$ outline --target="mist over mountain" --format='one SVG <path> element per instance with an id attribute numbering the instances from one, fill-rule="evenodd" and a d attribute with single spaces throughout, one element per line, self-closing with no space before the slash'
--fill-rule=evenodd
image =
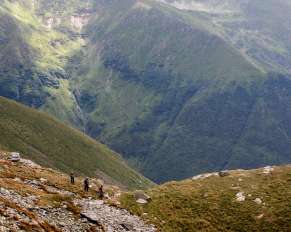
<path id="1" fill-rule="evenodd" d="M 134 166 L 148 177 L 158 182 L 189 177 L 201 172 L 233 168 L 252 168 L 270 164 L 291 163 L 291 81 L 290 77 L 291 51 L 291 6 L 288 0 L 249 1 L 245 0 L 168 1 L 140 0 L 89 0 L 85 1 L 75 0 L 66 1 L 62 0 L 2 0 L 0 6 L 0 95 L 13 99 L 47 112 L 85 132 L 92 137 L 105 143 L 121 154 Z"/>

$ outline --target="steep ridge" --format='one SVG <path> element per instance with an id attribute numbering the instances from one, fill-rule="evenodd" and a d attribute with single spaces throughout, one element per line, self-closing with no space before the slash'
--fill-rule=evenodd
<path id="1" fill-rule="evenodd" d="M 110 182 L 115 183 L 124 187 L 135 188 L 143 188 L 151 185 L 151 182 L 130 168 L 122 159 L 119 154 L 112 151 L 107 147 L 99 143 L 76 130 L 69 127 L 44 113 L 25 107 L 13 101 L 0 97 L 0 148 L 12 151 L 17 151 L 29 158 L 45 166 L 57 168 L 66 172 L 74 171 L 83 175 L 96 176 L 100 176 Z"/>
<path id="2" fill-rule="evenodd" d="M 190 16 L 200 15 L 204 17 L 217 28 L 223 38 L 238 49 L 255 64 L 269 71 L 276 71 L 290 74 L 291 49 L 290 46 L 290 27 L 291 19 L 290 15 L 291 7 L 290 2 L 285 0 L 268 0 L 263 3 L 259 0 L 225 0 L 221 1 L 217 0 L 158 0 L 161 2 L 166 3 L 182 11 Z"/>

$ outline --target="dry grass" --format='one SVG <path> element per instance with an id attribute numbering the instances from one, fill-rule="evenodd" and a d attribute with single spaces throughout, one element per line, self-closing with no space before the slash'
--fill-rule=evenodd
<path id="1" fill-rule="evenodd" d="M 289 232 L 291 228 L 291 166 L 277 167 L 270 175 L 263 174 L 262 169 L 247 171 L 233 171 L 230 176 L 224 177 L 213 176 L 202 180 L 188 180 L 180 182 L 171 182 L 148 191 L 148 194 L 152 197 L 152 201 L 146 205 L 140 205 L 136 203 L 133 194 L 124 194 L 121 199 L 122 206 L 128 209 L 133 213 L 141 216 L 146 220 L 158 226 L 161 231 L 169 232 L 202 231 L 208 232 L 229 231 L 227 232 L 241 231 L 274 232 L 272 231 Z M 242 191 L 247 199 L 243 202 L 236 202 L 235 194 Z M 260 205 L 253 201 L 258 197 L 264 202 Z"/>
<path id="2" fill-rule="evenodd" d="M 24 214 L 32 220 L 36 221 L 38 223 L 34 225 L 31 225 L 27 223 L 25 223 L 15 216 L 15 220 L 20 222 L 21 223 L 23 228 L 28 231 L 34 227 L 38 228 L 39 229 L 44 229 L 44 231 L 57 232 L 61 232 L 61 230 L 60 230 L 54 226 L 49 224 L 49 223 L 41 219 L 35 214 L 33 212 L 29 211 L 26 209 L 19 206 L 15 203 L 8 200 L 0 196 L 0 202 L 4 203 L 6 206 L 14 209 L 19 212 L 23 213 Z"/>

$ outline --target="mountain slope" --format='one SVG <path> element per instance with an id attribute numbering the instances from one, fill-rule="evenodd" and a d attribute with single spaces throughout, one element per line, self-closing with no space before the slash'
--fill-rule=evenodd
<path id="1" fill-rule="evenodd" d="M 46 166 L 57 168 L 64 171 L 69 172 L 73 170 L 80 174 L 92 176 L 96 174 L 109 180 L 131 188 L 135 188 L 146 187 L 152 183 L 127 166 L 120 156 L 112 151 L 104 145 L 99 143 L 79 132 L 59 122 L 47 115 L 28 108 L 12 101 L 1 97 L 0 100 L 0 130 L 1 128 L 0 145 L 1 149 L 13 151 L 18 151 L 22 153 L 24 157 L 28 157 L 35 161 Z"/>
<path id="2" fill-rule="evenodd" d="M 0 22 L 1 31 L 7 29 L 9 33 L 1 33 L 0 37 L 12 44 L 0 47 L 0 53 L 9 60 L 1 59 L 3 70 L 8 69 L 0 77 L 0 94 L 45 111 L 85 132 L 92 137 L 102 141 L 121 154 L 134 166 L 147 176 L 159 183 L 174 179 L 183 179 L 198 173 L 229 168 L 253 168 L 268 164 L 291 163 L 290 121 L 291 89 L 289 71 L 289 15 L 281 15 L 280 8 L 288 11 L 290 4 L 285 0 L 277 2 L 270 0 L 263 4 L 256 1 L 209 0 L 205 1 L 102 0 L 92 1 L 33 0 L 25 1 L 5 1 L 1 1 L 1 15 L 7 19 Z M 273 21 L 266 20 L 271 12 L 276 16 Z"/>
<path id="3" fill-rule="evenodd" d="M 123 192 L 118 187 L 106 184 L 104 188 L 105 193 L 102 200 L 96 193 L 101 181 L 90 177 L 91 186 L 88 193 L 83 191 L 83 177 L 77 177 L 74 185 L 70 184 L 67 174 L 37 165 L 29 160 L 22 159 L 18 162 L 9 161 L 9 153 L 0 151 L 0 230 L 31 231 L 47 231 L 51 232 L 70 231 L 138 231 L 145 232 L 164 231 L 168 232 L 203 231 L 209 232 L 224 231 L 272 231 L 289 232 L 291 216 L 291 190 L 290 186 L 291 178 L 291 166 L 266 167 L 255 170 L 239 170 L 225 171 L 220 174 L 210 173 L 202 174 L 180 182 L 170 182 L 145 191 Z M 142 204 L 137 199 L 148 194 L 151 199 Z"/>
<path id="4" fill-rule="evenodd" d="M 207 19 L 198 14 L 189 16 L 187 12 L 150 1 L 127 1 L 120 4 L 113 0 L 108 3 L 100 2 L 97 6 L 98 17 L 92 19 L 86 29 L 89 39 L 87 58 L 71 82 L 80 107 L 88 117 L 86 125 L 87 133 L 103 141 L 122 154 L 141 170 L 147 176 L 159 182 L 175 179 L 182 179 L 193 174 L 214 170 L 239 167 L 250 168 L 272 163 L 276 164 L 290 162 L 290 154 L 277 144 L 281 140 L 285 147 L 291 147 L 289 138 L 274 140 L 272 132 L 276 128 L 279 138 L 289 134 L 289 117 L 278 112 L 264 115 L 264 121 L 260 121 L 262 127 L 268 133 L 261 133 L 255 128 L 261 111 L 265 112 L 272 111 L 271 105 L 278 99 L 277 105 L 284 106 L 290 103 L 289 77 L 275 74 L 269 75 L 232 46 L 221 36 L 221 32 Z M 266 141 L 273 141 L 269 147 Z"/>
<path id="5" fill-rule="evenodd" d="M 59 119 L 77 124 L 82 120 L 82 115 L 77 107 L 72 107 L 75 103 L 73 98 L 68 90 L 68 74 L 65 67 L 72 54 L 80 49 L 84 42 L 79 31 L 79 25 L 69 16 L 55 15 L 57 22 L 55 22 L 61 29 L 56 31 L 52 26 L 54 22 L 52 17 L 49 13 L 49 5 L 40 5 L 45 3 L 32 0 L 24 1 L 11 1 L 3 0 L 0 5 L 0 39 L 1 43 L 0 48 L 0 55 L 1 59 L 0 66 L 0 92 L 2 96 L 16 100 L 30 106 L 39 108 L 49 101 L 48 97 L 54 97 L 55 92 L 60 91 L 64 93 L 58 100 L 62 106 L 61 114 L 57 115 L 58 110 L 52 111 Z M 38 11 L 38 5 L 42 7 L 42 11 Z"/>
<path id="6" fill-rule="evenodd" d="M 290 201 L 291 199 L 290 176 L 291 166 L 278 167 L 266 167 L 262 169 L 252 170 L 236 170 L 228 172 L 229 176 L 219 177 L 217 173 L 199 175 L 187 180 L 179 182 L 170 182 L 146 192 L 152 197 L 152 201 L 145 205 L 141 206 L 136 203 L 133 194 L 124 194 L 122 198 L 122 203 L 123 207 L 130 208 L 132 212 L 157 225 L 159 230 L 168 232 L 201 231 L 211 232 L 222 231 L 278 231 L 285 232 L 290 231 L 291 209 Z"/>
<path id="7" fill-rule="evenodd" d="M 155 226 L 147 224 L 135 215 L 131 214 L 126 210 L 116 207 L 117 199 L 122 191 L 116 186 L 104 184 L 103 189 L 105 192 L 102 200 L 96 193 L 101 185 L 100 181 L 94 178 L 90 178 L 90 188 L 88 192 L 83 191 L 83 177 L 76 178 L 74 184 L 70 183 L 67 175 L 58 171 L 40 166 L 29 160 L 22 159 L 18 162 L 9 161 L 9 154 L 5 152 L 0 151 L 0 227 L 2 232 L 7 231 L 33 231 L 37 232 L 86 231 L 102 232 L 107 231 L 127 231 L 156 232 Z"/>
<path id="8" fill-rule="evenodd" d="M 239 50 L 255 64 L 269 71 L 276 71 L 290 74 L 290 64 L 291 58 L 290 37 L 291 39 L 290 28 L 291 19 L 290 15 L 291 7 L 289 0 L 268 0 L 263 3 L 259 0 L 250 1 L 248 0 L 225 0 L 221 1 L 217 0 L 160 0 L 161 2 L 169 4 L 187 14 L 194 17 L 198 14 L 205 18 L 219 31 L 221 36 L 228 42 L 234 46 Z"/>

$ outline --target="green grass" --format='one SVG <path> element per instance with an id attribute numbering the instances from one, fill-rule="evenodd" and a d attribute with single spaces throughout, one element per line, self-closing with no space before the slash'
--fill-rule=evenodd
<path id="1" fill-rule="evenodd" d="M 84 119 L 82 114 L 80 110 L 78 110 L 78 104 L 74 96 L 70 90 L 69 81 L 67 80 L 60 80 L 60 84 L 59 88 L 47 88 L 47 90 L 51 96 L 41 108 L 42 111 L 47 112 L 48 112 L 53 115 L 61 121 L 69 124 L 73 124 L 76 127 L 80 128 L 80 130 L 83 130 Z"/>
<path id="2" fill-rule="evenodd" d="M 274 75 L 266 76 L 264 63 L 279 65 L 272 60 L 288 54 L 284 49 L 286 44 L 281 39 L 290 38 L 286 29 L 283 34 L 281 28 L 273 26 L 282 23 L 283 29 L 289 27 L 287 11 L 289 7 L 282 7 L 283 0 L 276 5 L 269 1 L 265 4 L 250 3 L 259 11 L 261 23 L 269 28 L 270 38 L 256 30 L 251 33 L 253 26 L 249 27 L 246 20 L 252 22 L 253 16 L 227 14 L 220 17 L 198 12 L 182 11 L 153 0 L 143 0 L 138 4 L 133 0 L 121 1 L 39 0 L 35 7 L 31 7 L 32 0 L 7 1 L 0 2 L 0 41 L 7 42 L 0 44 L 0 95 L 8 97 L 50 113 L 63 122 L 69 123 L 110 146 L 125 157 L 148 177 L 158 182 L 186 178 L 197 173 L 236 167 L 252 168 L 268 164 L 281 164 L 290 162 L 291 143 L 289 138 L 290 130 L 290 103 L 289 84 L 281 75 L 273 82 Z M 86 35 L 85 43 L 71 26 L 71 15 L 84 14 L 93 11 L 91 20 L 82 32 Z M 42 20 L 48 17 L 62 18 L 60 24 L 50 30 L 42 25 Z M 239 48 L 233 45 L 230 37 L 238 38 Z M 280 41 L 273 37 L 274 30 L 277 36 L 282 35 Z M 277 14 L 270 14 L 274 8 Z M 217 19 L 215 24 L 211 17 Z M 240 43 L 245 50 L 241 51 Z"/>
<path id="3" fill-rule="evenodd" d="M 157 182 L 161 182 L 173 179 L 183 179 L 198 172 L 206 170 L 220 169 L 227 160 L 229 147 L 234 144 L 232 135 L 228 138 L 220 138 L 229 125 L 227 120 L 232 117 L 238 119 L 230 125 L 238 128 L 241 121 L 246 121 L 237 117 L 248 113 L 251 109 L 254 98 L 253 89 L 267 79 L 265 75 L 256 68 L 237 51 L 213 31 L 206 20 L 202 17 L 198 19 L 191 17 L 176 10 L 150 1 L 144 1 L 153 8 L 136 8 L 132 2 L 119 3 L 110 4 L 104 3 L 104 9 L 97 18 L 92 20 L 87 29 L 91 41 L 77 72 L 73 74 L 74 78 L 70 82 L 71 89 L 76 91 L 79 105 L 88 119 L 88 127 L 97 129 L 91 135 L 105 142 L 121 153 L 140 169 L 146 175 Z M 213 164 L 212 159 L 218 158 L 224 162 Z M 220 124 L 219 133 L 213 133 Z M 237 100 L 236 95 L 243 95 Z M 215 147 L 225 147 L 220 150 Z M 219 118 L 220 123 L 214 122 Z M 227 140 L 228 146 L 224 145 Z M 213 149 L 209 148 L 210 143 Z M 196 130 L 201 127 L 201 131 Z"/>
<path id="4" fill-rule="evenodd" d="M 128 209 L 135 214 L 140 215 L 146 220 L 158 226 L 160 231 L 170 232 L 203 231 L 207 232 L 226 231 L 230 232 L 247 231 L 260 231 L 269 232 L 275 231 L 286 232 L 291 230 L 291 166 L 283 166 L 281 167 L 276 167 L 272 174 L 268 175 L 262 173 L 262 169 L 246 171 L 232 171 L 230 176 L 224 177 L 215 176 L 200 180 L 187 180 L 179 182 L 170 182 L 156 188 L 146 191 L 152 198 L 151 203 L 144 205 L 140 205 L 136 203 L 132 194 L 124 194 L 122 197 L 122 206 Z M 244 202 L 236 202 L 235 195 L 241 190 L 247 198 Z M 264 202 L 260 205 L 254 202 L 255 198 L 260 198 Z M 263 214 L 262 218 L 258 217 Z"/>
<path id="5" fill-rule="evenodd" d="M 86 136 L 80 132 L 65 125 L 59 122 L 53 118 L 43 113 L 30 109 L 19 104 L 4 98 L 0 98 L 0 132 L 1 130 L 0 140 L 1 148 L 13 151 L 19 151 L 26 157 L 47 166 L 57 168 L 66 172 L 73 170 L 84 175 L 94 176 L 98 172 L 118 183 L 130 188 L 143 188 L 151 185 L 152 183 L 127 166 L 120 156 L 105 146 Z"/>
<path id="6" fill-rule="evenodd" d="M 82 41 L 79 37 L 75 38 L 72 38 L 64 33 L 53 29 L 48 30 L 43 26 L 41 18 L 36 16 L 34 10 L 29 8 L 25 5 L 15 2 L 12 3 L 6 0 L 1 8 L 6 10 L 6 13 L 12 16 L 21 25 L 26 29 L 22 35 L 32 51 L 36 54 L 35 65 L 40 70 L 45 71 L 63 69 L 67 62 L 67 58 L 73 54 L 81 48 Z M 60 45 L 51 45 L 56 42 Z"/>
<path id="7" fill-rule="evenodd" d="M 55 92 L 58 87 L 60 78 L 67 78 L 65 69 L 69 59 L 75 52 L 80 50 L 82 45 L 84 44 L 84 40 L 79 36 L 72 36 L 72 34 L 64 32 L 54 28 L 49 29 L 44 26 L 42 20 L 42 16 L 37 15 L 36 8 L 32 7 L 32 1 L 5 1 L 0 3 L 0 15 L 1 19 L 0 28 L 0 40 L 5 42 L 0 45 L 0 80 L 1 84 L 0 91 L 0 95 L 14 99 L 31 106 L 38 107 L 45 102 L 47 97 L 51 92 Z M 66 109 L 65 103 L 62 108 Z M 69 21 L 69 16 L 68 19 L 62 21 Z M 17 92 L 21 92 L 20 96 Z"/>

